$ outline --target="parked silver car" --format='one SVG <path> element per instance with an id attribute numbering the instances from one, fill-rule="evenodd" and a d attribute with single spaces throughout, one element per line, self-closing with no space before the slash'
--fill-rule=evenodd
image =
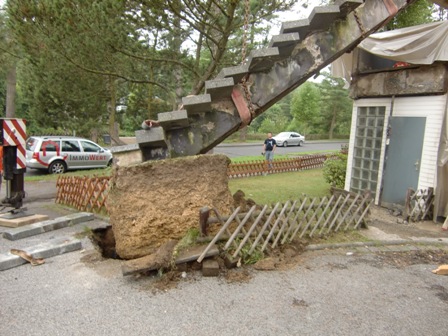
<path id="1" fill-rule="evenodd" d="M 112 165 L 112 153 L 108 150 L 89 140 L 83 138 L 66 136 L 32 136 L 26 140 L 26 164 L 28 168 L 46 170 L 50 173 L 57 174 L 65 173 L 68 170 L 96 168 L 103 168 Z"/>
<path id="2" fill-rule="evenodd" d="M 276 141 L 276 145 L 279 147 L 283 146 L 284 147 L 288 147 L 286 146 L 293 145 L 302 146 L 305 142 L 305 137 L 300 134 L 296 132 L 281 132 L 273 137 Z"/>

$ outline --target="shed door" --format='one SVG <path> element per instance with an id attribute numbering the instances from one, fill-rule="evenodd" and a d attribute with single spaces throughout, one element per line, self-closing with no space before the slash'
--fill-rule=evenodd
<path id="1" fill-rule="evenodd" d="M 422 117 L 391 117 L 390 123 L 389 136 L 390 142 L 387 150 L 385 167 L 383 181 L 383 190 L 381 198 L 381 204 L 386 203 L 405 204 L 406 193 L 408 188 L 417 189 L 420 169 L 426 118 Z"/>

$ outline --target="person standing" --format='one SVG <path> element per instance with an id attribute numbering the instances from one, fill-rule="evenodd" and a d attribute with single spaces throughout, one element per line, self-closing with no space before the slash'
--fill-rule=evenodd
<path id="1" fill-rule="evenodd" d="M 266 159 L 268 165 L 268 169 L 273 169 L 272 162 L 274 158 L 274 153 L 276 146 L 276 142 L 274 138 L 272 138 L 272 133 L 268 132 L 268 137 L 264 142 L 263 149 L 263 153 L 261 154 L 265 155 L 265 161 Z"/>

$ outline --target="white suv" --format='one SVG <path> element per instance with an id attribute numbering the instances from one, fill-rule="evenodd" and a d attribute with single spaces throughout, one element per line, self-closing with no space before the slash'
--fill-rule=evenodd
<path id="1" fill-rule="evenodd" d="M 26 140 L 26 164 L 28 168 L 46 170 L 50 173 L 57 174 L 64 173 L 68 170 L 95 168 L 103 168 L 112 165 L 112 155 L 110 151 L 89 140 L 83 138 L 66 136 L 33 136 Z"/>

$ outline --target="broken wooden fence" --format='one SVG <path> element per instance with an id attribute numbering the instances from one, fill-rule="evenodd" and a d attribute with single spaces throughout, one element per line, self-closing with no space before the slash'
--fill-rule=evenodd
<path id="1" fill-rule="evenodd" d="M 59 176 L 56 183 L 57 189 L 56 203 L 71 206 L 81 211 L 85 211 L 98 213 L 107 212 L 107 198 L 109 190 L 109 181 L 110 177 L 107 176 L 103 177 L 75 177 Z"/>
<path id="2" fill-rule="evenodd" d="M 227 174 L 229 178 L 247 177 L 261 175 L 265 173 L 277 173 L 318 168 L 322 167 L 327 159 L 333 159 L 338 156 L 334 154 L 318 154 L 316 155 L 306 155 L 289 159 L 277 159 L 272 161 L 272 167 L 269 167 L 267 162 L 263 160 L 250 161 L 246 162 L 234 163 L 229 165 Z"/>
<path id="3" fill-rule="evenodd" d="M 212 238 L 209 244 L 197 261 L 201 262 L 209 249 L 213 247 L 216 242 L 225 238 L 225 243 L 223 248 L 233 260 L 243 257 L 242 251 L 248 255 L 252 255 L 256 251 L 262 252 L 268 248 L 274 248 L 280 245 L 292 242 L 296 238 L 319 236 L 324 236 L 332 232 L 336 232 L 341 230 L 358 229 L 361 225 L 366 226 L 366 216 L 373 201 L 369 192 L 362 194 L 357 194 L 347 192 L 329 197 L 315 198 L 305 197 L 298 200 L 275 204 L 271 207 L 266 205 L 260 209 L 254 204 L 247 213 L 241 213 L 241 207 L 239 207 L 228 217 L 221 216 L 217 210 L 205 208 L 201 210 L 200 219 L 201 233 L 206 234 L 207 225 L 214 223 L 220 223 L 219 232 Z M 212 212 L 217 217 L 209 217 Z"/>
<path id="4" fill-rule="evenodd" d="M 404 218 L 410 221 L 421 221 L 433 215 L 434 189 L 430 187 L 427 189 L 423 189 L 415 190 L 411 188 L 408 189 L 406 197 Z"/>

